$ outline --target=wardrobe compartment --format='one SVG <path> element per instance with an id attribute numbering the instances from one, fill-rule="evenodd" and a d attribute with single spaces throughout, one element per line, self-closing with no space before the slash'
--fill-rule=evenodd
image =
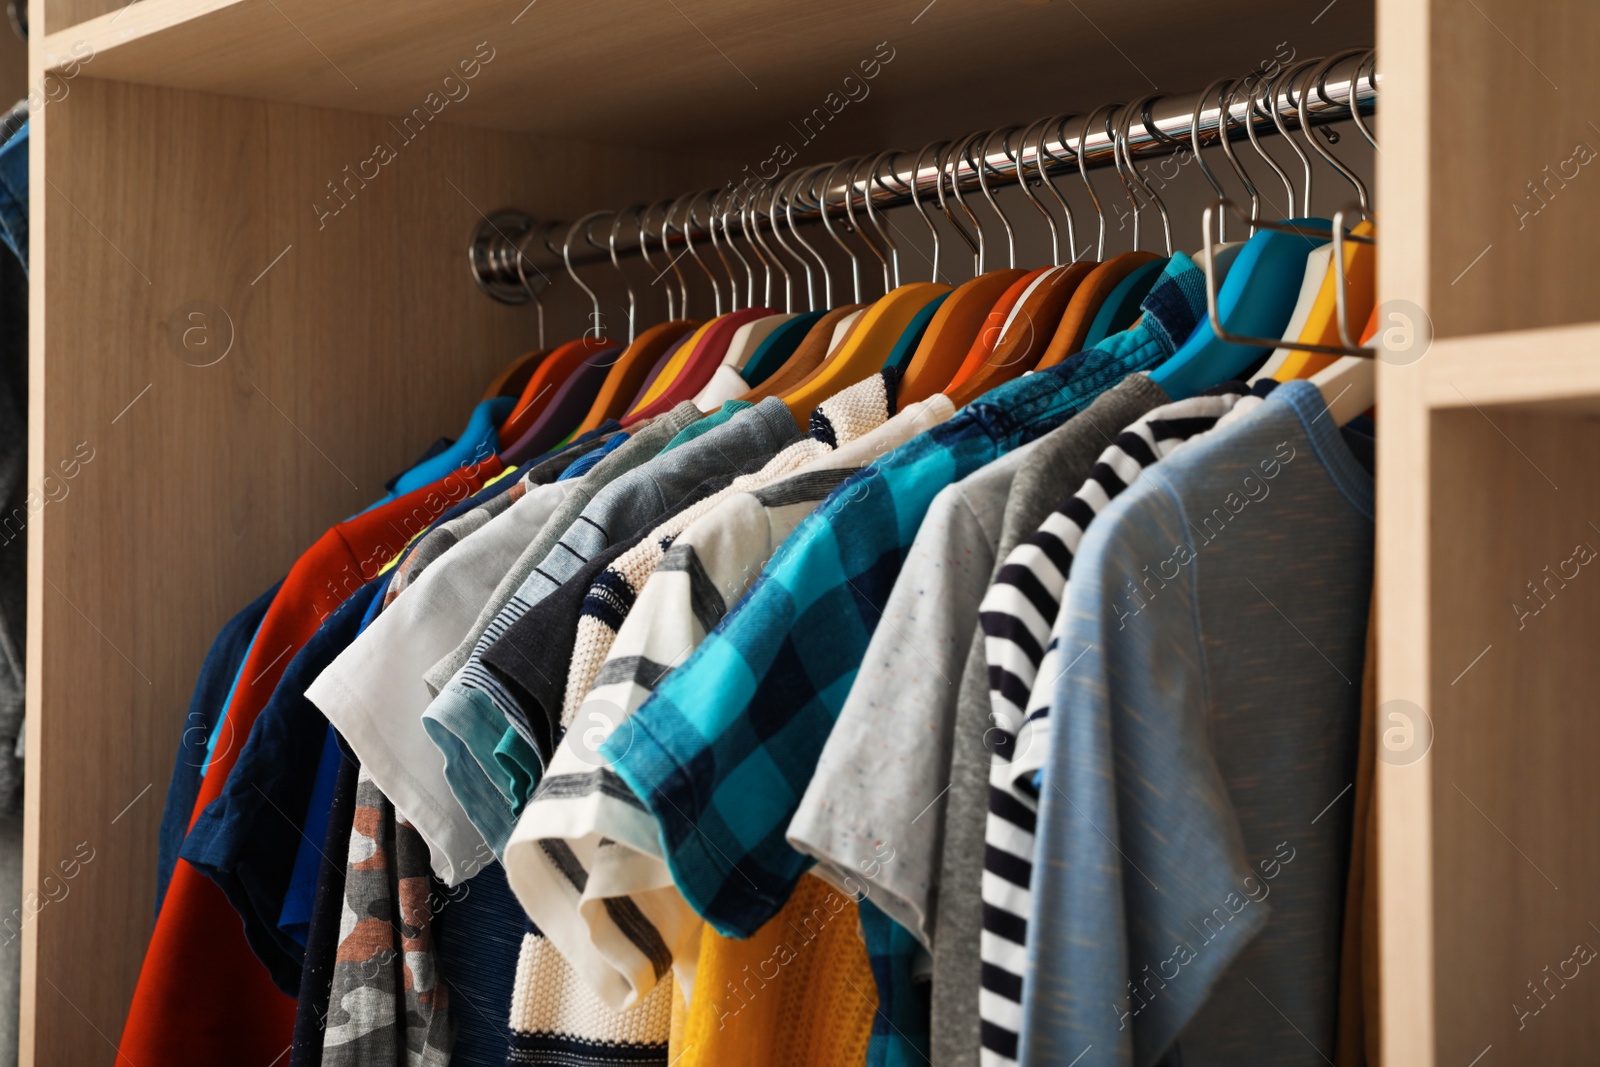
<path id="1" fill-rule="evenodd" d="M 1373 7 L 1350 2 L 1298 11 L 1249 0 L 1202 12 L 1182 5 L 917 3 L 900 7 L 632 3 L 317 5 L 305 0 L 38 0 L 32 5 L 31 86 L 48 71 L 68 89 L 32 117 L 30 486 L 73 468 L 70 493 L 30 518 L 22 1064 L 110 1063 L 151 932 L 156 831 L 192 688 L 213 634 L 332 524 L 363 507 L 434 438 L 456 434 L 485 381 L 537 339 L 537 309 L 487 299 L 466 268 L 468 240 L 498 208 L 517 207 L 549 221 L 734 183 L 791 143 L 805 165 L 1095 106 L 1152 92 L 1183 94 L 1258 64 L 1373 44 Z M 1377 181 L 1381 299 L 1427 311 L 1430 348 L 1416 361 L 1380 360 L 1378 811 L 1384 1064 L 1570 1063 L 1600 1040 L 1600 978 L 1561 978 L 1600 937 L 1596 700 L 1593 636 L 1600 628 L 1600 425 L 1600 332 L 1591 287 L 1600 187 L 1587 173 L 1549 185 L 1534 216 L 1526 187 L 1600 137 L 1585 124 L 1600 81 L 1590 58 L 1600 12 L 1575 0 L 1461 10 L 1440 0 L 1378 0 L 1382 154 L 1348 134 L 1335 150 Z M 590 308 L 550 255 L 537 258 L 547 337 L 576 337 Z M 1167 199 L 1178 247 L 1194 248 L 1208 191 L 1197 175 L 1179 174 Z M 908 208 L 894 214 L 907 279 L 925 277 L 926 229 Z M 805 125 L 831 89 L 876 61 L 868 95 Z M 615 274 L 591 255 L 582 269 L 623 323 Z M 623 263 L 642 304 L 660 314 L 660 288 L 636 260 Z M 1082 241 L 1094 231 L 1076 176 L 1065 177 Z M 1325 214 L 1348 198 L 1322 168 L 1316 206 Z M 945 271 L 957 282 L 971 270 L 946 230 Z M 1104 169 L 1093 178 L 1108 209 L 1122 189 Z M 1014 219 L 1034 210 L 1012 190 L 1000 198 Z M 1036 226 L 1018 248 L 1043 263 Z"/>

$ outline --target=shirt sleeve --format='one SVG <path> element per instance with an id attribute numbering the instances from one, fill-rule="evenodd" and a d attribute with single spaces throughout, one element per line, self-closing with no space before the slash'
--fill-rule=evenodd
<path id="1" fill-rule="evenodd" d="M 965 740 L 981 748 L 983 738 L 957 739 L 954 733 L 957 686 L 973 637 L 972 625 L 993 563 L 993 544 L 957 484 L 940 491 L 917 535 L 811 781 L 787 832 L 791 845 L 818 860 L 817 872 L 851 894 L 865 893 L 883 912 L 911 931 L 926 948 L 932 944 L 933 899 L 940 860 L 941 820 L 933 809 L 947 780 L 951 745 Z"/>

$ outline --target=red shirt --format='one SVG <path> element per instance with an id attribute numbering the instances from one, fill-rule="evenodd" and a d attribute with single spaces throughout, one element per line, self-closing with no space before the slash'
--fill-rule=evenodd
<path id="1" fill-rule="evenodd" d="M 122 1038 L 119 1059 L 144 1067 L 267 1067 L 285 1052 L 291 1040 L 296 1004 L 276 988 L 245 940 L 242 923 L 220 888 L 179 858 L 147 950 Z M 500 471 L 500 459 L 491 455 L 438 481 L 331 528 L 295 563 L 261 623 L 226 712 L 190 821 L 218 795 L 255 720 L 273 692 L 288 663 L 337 605 L 372 577 L 418 533 Z"/>

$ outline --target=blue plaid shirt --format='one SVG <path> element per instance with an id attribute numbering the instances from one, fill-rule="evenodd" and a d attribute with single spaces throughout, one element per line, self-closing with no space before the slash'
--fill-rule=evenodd
<path id="1" fill-rule="evenodd" d="M 986 394 L 942 425 L 924 433 L 847 479 L 788 537 L 745 598 L 631 718 L 630 728 L 607 741 L 602 753 L 657 820 L 665 859 L 684 898 L 725 936 L 747 938 L 779 911 L 812 861 L 786 844 L 785 833 L 855 676 L 910 545 L 932 500 L 940 490 L 1010 450 L 1051 430 L 1129 374 L 1157 366 L 1180 346 L 1204 313 L 1203 274 L 1179 252 L 1145 301 L 1140 324 L 1055 368 L 1018 378 Z"/>

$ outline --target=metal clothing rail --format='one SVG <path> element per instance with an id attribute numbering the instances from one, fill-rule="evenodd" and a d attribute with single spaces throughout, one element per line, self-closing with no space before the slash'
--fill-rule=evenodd
<path id="1" fill-rule="evenodd" d="M 1016 181 L 1019 168 L 1031 179 L 1042 171 L 1054 175 L 1101 168 L 1143 160 L 1191 152 L 1195 138 L 1204 146 L 1217 144 L 1224 110 L 1228 116 L 1226 135 L 1229 142 L 1290 130 L 1374 114 L 1380 81 L 1370 48 L 1338 54 L 1327 62 L 1312 60 L 1214 83 L 1205 90 L 1179 96 L 1147 98 L 1134 102 L 1135 115 L 1126 104 L 1108 105 L 1084 115 L 1069 115 L 1048 121 L 1049 136 L 1038 138 L 1039 124 L 1013 127 L 991 151 L 994 136 L 969 135 L 955 163 L 921 165 L 929 153 L 895 152 L 889 170 L 879 167 L 852 181 L 834 182 L 823 197 L 833 218 L 844 209 L 847 188 L 853 208 L 862 209 L 869 195 L 873 211 L 911 204 L 913 182 L 924 205 L 936 204 L 935 181 L 942 174 L 947 194 L 953 181 L 961 194 L 980 191 L 980 158 L 990 187 Z M 524 278 L 535 280 L 561 269 L 566 223 L 537 223 L 521 210 L 501 209 L 484 218 L 472 235 L 467 258 L 472 276 L 485 293 L 505 303 L 520 304 L 532 299 Z M 750 199 L 752 225 L 772 226 L 766 207 L 772 185 L 729 185 L 671 202 L 693 204 L 693 197 L 731 193 Z M 697 242 L 714 237 L 706 224 L 689 211 L 668 228 L 667 248 L 684 245 L 687 237 Z M 790 190 L 793 211 L 780 211 L 785 225 L 822 219 L 818 203 Z M 569 251 L 572 265 L 601 262 L 612 250 L 584 240 Z M 617 255 L 639 253 L 637 227 L 615 240 Z M 817 170 L 820 165 L 804 165 L 777 177 L 772 184 L 783 185 L 796 174 Z M 661 251 L 660 231 L 653 225 L 650 240 L 655 252 Z M 1013 145 L 1013 136 L 1029 131 L 1025 144 Z M 1324 65 L 1328 68 L 1308 86 L 1308 77 Z"/>

